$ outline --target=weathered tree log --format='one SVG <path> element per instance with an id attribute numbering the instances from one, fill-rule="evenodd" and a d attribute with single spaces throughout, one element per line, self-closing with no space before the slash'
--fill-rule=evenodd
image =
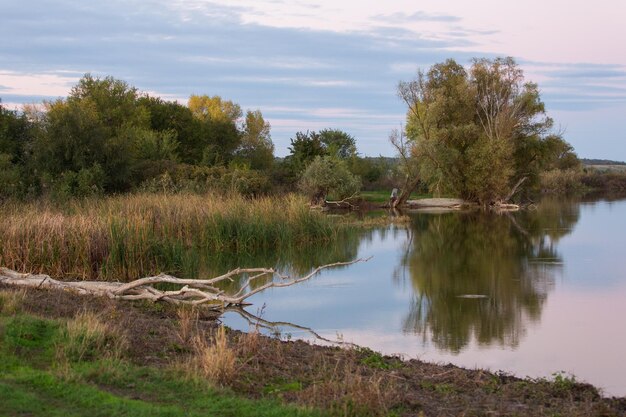
<path id="1" fill-rule="evenodd" d="M 337 262 L 317 267 L 307 275 L 294 279 L 280 274 L 272 268 L 238 268 L 220 276 L 209 279 L 183 279 L 164 274 L 138 279 L 128 283 L 97 281 L 75 281 L 69 282 L 56 280 L 47 275 L 22 273 L 0 267 L 0 283 L 13 286 L 67 290 L 83 295 L 105 296 L 113 299 L 162 301 L 176 304 L 201 305 L 214 310 L 222 310 L 227 307 L 244 305 L 246 300 L 251 296 L 270 288 L 290 286 L 307 280 L 313 277 L 323 270 L 334 267 L 350 265 L 358 262 L 370 260 L 369 258 L 345 262 Z M 227 294 L 215 286 L 219 283 L 225 281 L 231 281 L 238 276 L 242 276 L 246 279 L 240 290 L 233 294 Z M 160 290 L 154 287 L 155 284 L 166 284 L 180 286 L 175 290 Z M 262 277 L 272 278 L 269 282 L 252 289 L 251 284 Z"/>

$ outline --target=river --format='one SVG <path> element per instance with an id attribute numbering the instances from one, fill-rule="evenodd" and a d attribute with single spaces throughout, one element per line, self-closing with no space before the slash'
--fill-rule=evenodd
<path id="1" fill-rule="evenodd" d="M 369 261 L 323 272 L 311 280 L 294 286 L 266 291 L 251 298 L 248 311 L 268 321 L 287 322 L 309 327 L 325 338 L 358 344 L 383 353 L 472 368 L 499 370 L 522 377 L 552 377 L 560 371 L 601 388 L 606 395 L 626 396 L 626 324 L 626 201 L 568 201 L 544 200 L 533 209 L 501 214 L 472 211 L 444 213 L 410 213 L 410 225 L 385 227 L 359 233 L 338 247 L 318 247 L 320 253 L 331 253 L 342 260 L 372 257 Z M 290 254 L 278 266 L 295 274 L 303 274 L 310 266 L 303 259 L 324 260 L 323 256 L 306 252 Z M 289 326 L 279 326 L 280 337 L 315 340 L 308 332 Z M 251 325 L 235 313 L 227 313 L 223 319 L 228 326 L 248 331 Z"/>

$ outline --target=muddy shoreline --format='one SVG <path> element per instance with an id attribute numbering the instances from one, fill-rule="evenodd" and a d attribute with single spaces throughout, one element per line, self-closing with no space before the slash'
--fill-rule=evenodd
<path id="1" fill-rule="evenodd" d="M 338 415 L 345 404 L 356 404 L 369 411 L 363 415 L 432 416 L 500 415 L 507 416 L 626 416 L 626 398 L 606 398 L 593 386 L 567 379 L 553 381 L 522 379 L 507 374 L 428 363 L 417 360 L 404 361 L 396 357 L 383 356 L 366 348 L 344 348 L 319 346 L 300 341 L 284 341 L 254 333 L 228 331 L 229 343 L 237 353 L 238 375 L 225 385 L 236 393 L 251 398 L 271 397 L 286 402 L 323 409 Z M 23 308 L 28 313 L 52 319 L 68 319 L 83 311 L 93 311 L 122 330 L 129 340 L 127 359 L 138 365 L 161 368 L 169 367 L 191 355 L 192 351 L 180 335 L 180 316 L 175 308 L 164 304 L 119 302 L 60 291 L 31 289 L 26 292 Z M 218 318 L 214 313 L 200 314 L 193 320 L 194 331 L 209 334 L 218 326 Z M 15 289 L 0 285 L 0 291 L 15 291 Z M 129 391 L 128 395 L 140 395 Z"/>

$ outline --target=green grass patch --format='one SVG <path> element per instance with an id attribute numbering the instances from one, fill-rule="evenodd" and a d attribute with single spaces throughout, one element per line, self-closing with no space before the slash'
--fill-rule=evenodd
<path id="1" fill-rule="evenodd" d="M 12 317 L 0 316 L 0 382 L 0 416 L 57 416 L 61 417 L 82 416 L 168 416 L 243 416 L 322 416 L 319 411 L 283 405 L 274 400 L 249 400 L 238 396 L 228 390 L 216 389 L 200 381 L 190 381 L 172 369 L 161 369 L 134 365 L 122 359 L 104 356 L 82 360 L 85 355 L 69 355 L 68 361 L 62 369 L 56 364 L 55 349 L 63 349 L 63 344 L 77 343 L 68 338 L 67 323 L 53 320 L 47 320 L 24 314 Z M 84 338 L 92 348 L 94 339 L 90 336 Z M 86 336 L 82 330 L 76 334 Z"/>
<path id="2" fill-rule="evenodd" d="M 263 390 L 264 394 L 271 395 L 279 395 L 286 392 L 295 392 L 300 391 L 304 388 L 302 382 L 298 381 L 276 381 L 265 386 Z"/>
<path id="3" fill-rule="evenodd" d="M 359 361 L 363 364 L 371 368 L 388 370 L 391 369 L 397 369 L 402 366 L 400 361 L 386 358 L 380 353 L 371 350 L 366 348 L 361 348 L 360 350 L 365 356 Z"/>

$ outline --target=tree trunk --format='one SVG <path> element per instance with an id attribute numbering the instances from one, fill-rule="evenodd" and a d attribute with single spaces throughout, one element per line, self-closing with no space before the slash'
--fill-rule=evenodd
<path id="1" fill-rule="evenodd" d="M 518 190 L 521 185 L 529 178 L 527 177 L 522 177 L 514 186 L 510 192 L 505 198 L 502 202 L 507 203 L 515 194 Z"/>
<path id="2" fill-rule="evenodd" d="M 405 204 L 409 198 L 412 192 L 415 190 L 419 183 L 420 179 L 416 177 L 415 178 L 411 178 L 407 176 L 404 186 L 401 190 L 399 197 L 391 204 L 392 208 L 396 208 Z"/>

